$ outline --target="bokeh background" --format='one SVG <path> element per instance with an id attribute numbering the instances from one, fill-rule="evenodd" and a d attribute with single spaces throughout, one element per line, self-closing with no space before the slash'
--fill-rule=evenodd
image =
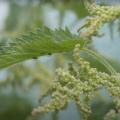
<path id="1" fill-rule="evenodd" d="M 80 113 L 74 103 L 75 102 L 71 102 L 67 108 L 68 109 L 63 110 L 58 113 L 49 113 L 45 115 L 41 115 L 36 117 L 32 117 L 31 114 L 32 109 L 40 104 L 39 101 L 40 96 L 46 92 L 49 88 L 55 78 L 55 70 L 60 67 L 63 68 L 68 66 L 66 65 L 72 61 L 71 53 L 65 53 L 61 54 L 57 54 L 50 56 L 44 56 L 37 59 L 29 60 L 0 70 L 0 120 L 61 120 L 80 120 Z M 13 40 L 23 34 L 25 34 L 32 30 L 32 31 L 39 27 L 46 26 L 52 29 L 60 28 L 65 29 L 66 27 L 74 34 L 78 34 L 77 31 L 84 22 L 88 14 L 83 4 L 84 0 L 0 0 L 0 46 L 7 44 L 8 41 Z M 102 55 L 109 61 L 118 72 L 120 72 L 120 21 L 119 19 L 115 21 L 104 25 L 100 31 L 105 34 L 102 38 L 94 37 L 89 46 L 89 48 L 94 50 Z M 102 116 L 111 108 L 115 106 L 114 105 L 106 90 L 102 89 L 94 100 L 93 99 L 92 108 L 94 113 L 90 117 L 91 120 L 102 120 Z M 107 72 L 105 68 L 97 61 L 89 56 L 83 53 L 83 57 L 87 60 L 90 61 L 91 65 L 98 68 L 98 70 L 105 71 Z M 97 4 L 118 5 L 120 5 L 120 0 L 96 0 Z M 116 119 L 119 120 L 119 118 Z"/>

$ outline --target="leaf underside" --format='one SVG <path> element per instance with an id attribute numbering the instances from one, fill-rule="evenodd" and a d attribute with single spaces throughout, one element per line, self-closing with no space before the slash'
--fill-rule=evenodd
<path id="1" fill-rule="evenodd" d="M 64 30 L 61 29 L 57 30 L 52 30 L 46 27 L 42 27 L 44 28 L 37 29 L 35 32 L 31 32 L 26 35 L 21 36 L 20 38 L 16 38 L 16 39 L 11 41 L 8 45 L 0 45 L 0 68 L 8 67 L 9 66 L 16 63 L 21 62 L 25 60 L 26 60 L 39 57 L 40 56 L 45 55 L 62 52 L 67 52 L 73 49 L 75 45 L 79 43 L 81 46 L 82 48 L 84 44 L 84 40 L 81 39 L 80 36 L 71 34 L 69 30 L 68 29 Z"/>

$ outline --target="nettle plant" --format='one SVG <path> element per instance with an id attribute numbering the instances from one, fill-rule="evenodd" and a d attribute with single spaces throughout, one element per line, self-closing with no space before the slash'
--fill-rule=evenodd
<path id="1" fill-rule="evenodd" d="M 115 104 L 114 108 L 106 112 L 106 114 L 103 119 L 106 120 L 112 119 L 116 119 L 116 116 L 119 115 L 120 111 L 120 73 L 117 73 L 111 65 L 103 58 L 97 53 L 87 48 L 87 44 L 88 45 L 93 36 L 102 36 L 99 32 L 100 28 L 106 23 L 116 20 L 120 15 L 120 6 L 108 6 L 98 5 L 94 3 L 91 4 L 87 3 L 85 5 L 91 15 L 86 19 L 85 23 L 79 30 L 80 35 L 73 35 L 68 29 L 62 30 L 63 29 L 52 30 L 46 27 L 41 28 L 36 31 L 30 33 L 14 40 L 6 45 L 0 47 L 0 69 L 22 61 L 29 59 L 36 58 L 43 55 L 49 55 L 55 53 L 59 53 L 73 51 L 73 57 L 75 61 L 74 63 L 69 65 L 68 70 L 60 68 L 56 70 L 57 76 L 49 90 L 50 91 L 41 96 L 40 102 L 41 100 L 41 105 L 33 110 L 32 115 L 36 115 L 45 113 L 58 111 L 65 108 L 70 101 L 74 101 L 78 107 L 81 113 L 83 120 L 88 120 L 90 115 L 92 112 L 91 105 L 91 101 L 94 99 L 96 92 L 103 88 L 107 89 Z M 92 68 L 89 62 L 82 58 L 80 53 L 83 51 L 94 57 L 106 67 L 109 72 L 107 73 L 98 71 L 97 68 Z M 44 104 L 42 104 L 45 96 L 50 96 L 50 99 Z"/>

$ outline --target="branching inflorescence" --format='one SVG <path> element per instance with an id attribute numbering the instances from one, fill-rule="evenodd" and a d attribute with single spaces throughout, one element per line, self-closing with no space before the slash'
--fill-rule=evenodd
<path id="1" fill-rule="evenodd" d="M 34 108 L 33 114 L 49 112 L 53 112 L 57 110 L 59 110 L 65 107 L 71 100 L 76 102 L 76 103 L 79 107 L 81 112 L 82 112 L 84 119 L 88 119 L 87 118 L 91 112 L 91 101 L 96 93 L 94 92 L 104 87 L 109 91 L 111 96 L 114 98 L 114 102 L 116 103 L 116 108 L 119 113 L 120 111 L 120 104 L 119 100 L 120 96 L 120 75 L 119 73 L 113 74 L 109 74 L 97 71 L 97 69 L 95 68 L 91 68 L 89 62 L 86 61 L 80 57 L 80 46 L 79 44 L 75 46 L 74 53 L 73 53 L 75 60 L 77 64 L 72 65 L 72 69 L 68 69 L 68 71 L 62 69 L 58 69 L 57 71 L 58 77 L 56 81 L 54 81 L 52 88 L 52 90 L 51 99 L 49 103 L 44 106 L 41 106 L 35 109 Z"/>
<path id="2" fill-rule="evenodd" d="M 90 17 L 87 18 L 85 25 L 80 28 L 86 28 L 86 30 L 85 31 L 81 33 L 81 36 L 88 38 L 92 36 L 101 35 L 100 33 L 99 35 L 99 31 L 102 26 L 106 23 L 110 22 L 116 19 L 120 16 L 120 6 L 102 6 L 98 5 L 95 3 L 92 4 L 86 3 L 86 6 L 90 14 Z"/>

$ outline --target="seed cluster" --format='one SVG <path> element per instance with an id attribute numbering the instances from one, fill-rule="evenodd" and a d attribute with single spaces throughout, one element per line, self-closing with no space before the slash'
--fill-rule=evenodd
<path id="1" fill-rule="evenodd" d="M 73 55 L 76 62 L 71 65 L 70 64 L 70 69 L 66 70 L 60 69 L 57 70 L 57 78 L 54 82 L 52 88 L 51 96 L 51 100 L 46 104 L 35 109 L 34 108 L 33 115 L 34 115 L 38 113 L 55 112 L 53 111 L 59 110 L 65 108 L 67 104 L 71 101 L 75 101 L 75 102 L 79 108 L 84 120 L 87 120 L 88 117 L 91 112 L 91 100 L 93 99 L 95 92 L 103 87 L 104 87 L 108 90 L 110 94 L 113 98 L 115 103 L 116 103 L 116 108 L 119 113 L 120 113 L 120 104 L 119 100 L 120 96 L 120 73 L 111 74 L 111 75 L 106 73 L 100 72 L 95 68 L 91 68 L 90 64 L 82 58 L 80 56 L 80 45 L 76 45 L 74 51 Z"/>

